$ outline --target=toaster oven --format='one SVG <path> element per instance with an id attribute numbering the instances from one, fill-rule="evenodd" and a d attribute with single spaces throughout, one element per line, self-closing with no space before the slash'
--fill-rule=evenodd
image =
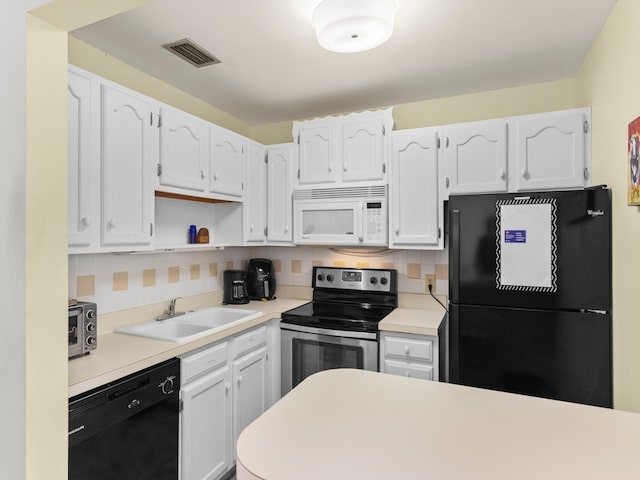
<path id="1" fill-rule="evenodd" d="M 89 353 L 97 347 L 97 307 L 95 303 L 87 302 L 76 302 L 72 305 L 68 306 L 68 357 L 71 358 Z"/>

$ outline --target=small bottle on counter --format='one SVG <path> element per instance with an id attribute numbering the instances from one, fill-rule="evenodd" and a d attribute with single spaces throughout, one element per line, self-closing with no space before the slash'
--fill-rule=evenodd
<path id="1" fill-rule="evenodd" d="M 189 230 L 189 243 L 191 244 L 195 244 L 196 242 L 196 238 L 197 230 L 196 225 L 190 225 Z"/>

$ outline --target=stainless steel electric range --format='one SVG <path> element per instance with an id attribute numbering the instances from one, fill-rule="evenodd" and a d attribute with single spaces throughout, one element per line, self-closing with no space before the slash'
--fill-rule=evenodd
<path id="1" fill-rule="evenodd" d="M 282 382 L 283 396 L 308 376 L 319 371 L 335 368 L 355 368 L 378 371 L 378 323 L 397 306 L 397 275 L 395 270 L 338 268 L 332 267 L 314 267 L 312 284 L 313 290 L 313 301 L 283 313 L 281 318 Z"/>

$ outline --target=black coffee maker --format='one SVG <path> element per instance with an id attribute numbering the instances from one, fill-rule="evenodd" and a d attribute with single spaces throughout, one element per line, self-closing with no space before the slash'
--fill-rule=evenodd
<path id="1" fill-rule="evenodd" d="M 249 259 L 249 262 L 246 277 L 246 284 L 248 297 L 252 300 L 270 300 L 275 299 L 276 285 L 275 271 L 271 260 L 262 258 Z"/>
<path id="2" fill-rule="evenodd" d="M 248 273 L 243 270 L 225 270 L 223 273 L 223 304 L 244 304 L 249 303 L 246 287 L 246 274 Z"/>

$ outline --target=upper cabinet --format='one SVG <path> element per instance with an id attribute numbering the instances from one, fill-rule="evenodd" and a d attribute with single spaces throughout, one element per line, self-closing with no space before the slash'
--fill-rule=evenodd
<path id="1" fill-rule="evenodd" d="M 510 166 L 509 183 L 510 191 L 516 192 L 537 190 L 554 189 L 581 188 L 590 184 L 591 155 L 590 109 L 584 108 L 511 118 L 509 122 L 510 128 Z"/>
<path id="2" fill-rule="evenodd" d="M 157 151 L 154 147 L 157 143 L 157 125 L 153 125 L 152 103 L 150 99 L 113 85 L 101 85 L 102 103 L 101 154 L 102 164 L 102 245 L 150 245 L 153 232 L 153 160 Z"/>
<path id="3" fill-rule="evenodd" d="M 445 167 L 445 187 L 448 193 L 455 194 L 495 192 L 507 192 L 507 124 L 505 120 L 491 120 L 493 121 L 474 122 L 443 127 L 443 147 Z"/>
<path id="4" fill-rule="evenodd" d="M 306 121 L 294 122 L 293 137 L 298 147 L 298 165 L 294 188 L 335 187 L 345 185 L 378 185 L 386 183 L 389 144 L 388 136 L 393 126 L 392 112 L 390 108 L 385 110 L 357 113 L 336 117 L 324 117 Z"/>
<path id="5" fill-rule="evenodd" d="M 569 110 L 444 126 L 442 146 L 445 160 L 445 195 L 460 194 L 520 192 L 582 188 L 590 186 L 591 153 L 590 107 Z"/>
<path id="6" fill-rule="evenodd" d="M 195 192 L 204 192 L 207 186 L 208 172 L 209 142 L 209 125 L 201 119 L 171 108 L 163 107 L 161 111 L 160 134 L 160 155 L 157 172 L 160 187 L 173 187 L 191 190 Z"/>
<path id="7" fill-rule="evenodd" d="M 68 73 L 68 176 L 69 253 L 89 253 L 107 251 L 147 250 L 151 248 L 154 228 L 153 175 L 154 159 L 157 155 L 157 106 L 153 100 L 79 69 L 69 66 Z"/>
<path id="8" fill-rule="evenodd" d="M 268 224 L 267 233 L 267 243 L 272 244 L 292 244 L 293 238 L 292 186 L 292 164 L 295 157 L 294 146 L 291 142 L 287 144 L 274 145 L 268 146 L 267 169 L 267 220 Z"/>
<path id="9" fill-rule="evenodd" d="M 439 127 L 397 131 L 393 132 L 392 144 L 390 192 L 389 243 L 390 248 L 404 248 L 439 249 L 443 248 L 443 204 L 440 191 L 442 166 L 438 146 Z"/>
<path id="10" fill-rule="evenodd" d="M 68 243 L 70 248 L 77 247 L 86 248 L 92 243 L 95 229 L 99 228 L 98 211 L 95 204 L 98 200 L 95 193 L 97 185 L 93 185 L 93 179 L 99 172 L 99 160 L 98 139 L 91 137 L 95 135 L 96 128 L 91 128 L 96 112 L 91 97 L 96 95 L 93 86 L 91 77 L 82 72 L 70 69 L 68 75 L 68 127 L 67 131 L 68 159 Z"/>
<path id="11" fill-rule="evenodd" d="M 254 142 L 249 142 L 247 146 L 247 173 L 246 178 L 247 190 L 243 207 L 243 236 L 245 244 L 261 244 L 265 242 L 267 233 L 267 155 L 265 147 Z"/>
<path id="12" fill-rule="evenodd" d="M 244 186 L 246 139 L 240 135 L 213 124 L 210 129 L 210 142 L 211 146 L 209 168 L 209 192 L 220 194 L 230 200 L 242 200 L 244 195 Z"/>

